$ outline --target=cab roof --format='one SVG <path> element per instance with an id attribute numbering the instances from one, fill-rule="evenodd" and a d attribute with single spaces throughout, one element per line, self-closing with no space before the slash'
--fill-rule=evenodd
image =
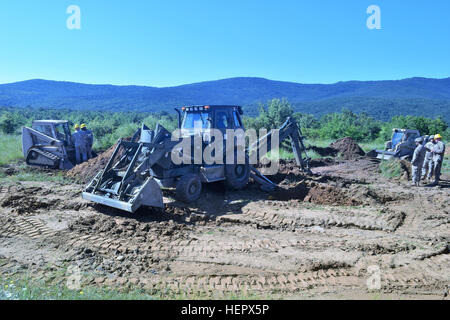
<path id="1" fill-rule="evenodd" d="M 184 110 L 191 111 L 195 111 L 208 109 L 223 108 L 230 108 L 237 109 L 240 114 L 243 114 L 243 111 L 241 106 L 233 105 L 194 105 L 190 106 L 185 106 L 181 109 L 184 111 Z"/>
<path id="2" fill-rule="evenodd" d="M 33 120 L 33 124 L 61 124 L 68 123 L 68 121 L 66 120 Z"/>

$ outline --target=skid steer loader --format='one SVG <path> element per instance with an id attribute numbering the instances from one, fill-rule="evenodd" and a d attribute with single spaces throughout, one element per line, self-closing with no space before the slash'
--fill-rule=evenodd
<path id="1" fill-rule="evenodd" d="M 69 122 L 64 120 L 34 120 L 31 128 L 27 127 L 22 127 L 22 151 L 27 164 L 34 166 L 39 166 L 54 169 L 68 170 L 74 167 L 75 159 L 75 149 L 71 141 L 71 132 L 69 126 Z"/>
<path id="2" fill-rule="evenodd" d="M 374 150 L 370 151 L 367 155 L 375 158 L 384 160 L 388 160 L 392 158 L 396 158 L 404 160 L 411 160 L 415 149 L 416 148 L 415 139 L 420 137 L 420 133 L 418 130 L 408 129 L 393 129 L 392 138 L 385 143 L 385 150 Z M 424 139 L 424 143 L 426 143 L 428 139 Z"/>
<path id="3" fill-rule="evenodd" d="M 243 113 L 241 107 L 237 106 L 199 106 L 185 107 L 181 110 L 175 109 L 178 113 L 178 124 L 181 134 L 177 139 L 173 139 L 171 133 L 158 124 L 154 131 L 143 125 L 133 136 L 130 141 L 120 140 L 115 149 L 105 168 L 99 172 L 86 187 L 82 194 L 82 198 L 98 203 L 130 212 L 134 212 L 142 206 L 164 207 L 161 188 L 176 188 L 176 199 L 186 202 L 196 201 L 200 196 L 203 183 L 222 181 L 231 189 L 240 189 L 246 186 L 251 177 L 267 190 L 272 190 L 277 186 L 263 175 L 249 163 L 249 154 L 264 145 L 266 153 L 272 150 L 271 139 L 272 131 L 250 146 L 245 154 L 245 161 L 228 163 L 225 160 L 218 164 L 208 164 L 204 162 L 184 163 L 176 164 L 172 159 L 172 153 L 182 152 L 177 147 L 183 137 L 201 135 L 201 148 L 207 147 L 208 141 L 207 134 L 213 128 L 222 131 L 226 143 L 228 130 L 244 129 L 241 117 Z M 289 117 L 279 130 L 279 141 L 290 137 L 297 163 L 304 171 L 309 172 L 309 159 L 307 155 L 300 129 L 295 121 Z M 190 157 L 199 146 L 192 141 Z"/>

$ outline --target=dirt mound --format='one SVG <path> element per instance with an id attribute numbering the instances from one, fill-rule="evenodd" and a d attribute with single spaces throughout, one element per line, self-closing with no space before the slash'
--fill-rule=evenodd
<path id="1" fill-rule="evenodd" d="M 295 199 L 307 202 L 323 205 L 353 206 L 362 204 L 362 201 L 352 196 L 348 190 L 339 187 L 313 181 L 303 181 L 293 185 L 289 185 L 289 184 L 282 186 L 275 192 L 271 195 L 271 199 L 286 201 Z"/>
<path id="2" fill-rule="evenodd" d="M 116 146 L 115 145 L 106 151 L 100 154 L 96 157 L 88 161 L 76 166 L 67 172 L 66 175 L 71 178 L 74 178 L 79 181 L 85 183 L 89 182 L 100 170 L 104 169 L 112 155 Z"/>
<path id="3" fill-rule="evenodd" d="M 362 149 L 353 139 L 349 137 L 347 137 L 337 140 L 331 144 L 330 145 L 329 147 L 338 151 L 342 158 L 346 160 L 352 160 L 365 155 L 365 153 Z"/>
<path id="4" fill-rule="evenodd" d="M 122 217 L 80 217 L 69 225 L 69 230 L 84 234 L 100 234 L 111 237 L 119 237 L 131 239 L 138 237 L 144 238 L 161 237 L 172 237 L 179 238 L 190 228 L 186 225 L 177 223 L 173 220 L 144 222 Z"/>
<path id="5" fill-rule="evenodd" d="M 349 206 L 353 206 L 363 204 L 360 200 L 353 197 L 346 192 L 342 189 L 337 187 L 328 185 L 314 183 L 311 184 L 311 188 L 306 196 L 303 201 L 317 204 L 328 205 Z"/>
<path id="6" fill-rule="evenodd" d="M 21 194 L 13 194 L 7 196 L 0 204 L 1 208 L 13 208 L 13 212 L 20 214 L 32 213 L 38 210 L 43 209 L 48 209 L 54 207 L 57 201 L 58 200 L 52 199 L 41 199 L 37 197 L 29 196 L 25 196 Z"/>

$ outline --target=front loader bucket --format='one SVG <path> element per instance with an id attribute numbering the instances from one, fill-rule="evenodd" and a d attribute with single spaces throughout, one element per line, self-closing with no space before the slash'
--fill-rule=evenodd
<path id="1" fill-rule="evenodd" d="M 122 210 L 133 213 L 142 206 L 156 207 L 160 208 L 164 208 L 162 192 L 157 182 L 152 178 L 148 178 L 142 186 L 133 187 L 131 194 L 126 194 L 122 200 L 109 193 L 105 193 L 100 190 L 95 192 L 90 191 L 89 187 L 82 193 L 82 197 L 87 200 L 104 205 Z"/>
<path id="2" fill-rule="evenodd" d="M 387 160 L 391 159 L 395 157 L 396 153 L 391 151 L 387 151 L 377 150 L 377 154 L 376 158 L 378 159 Z"/>
<path id="3" fill-rule="evenodd" d="M 369 151 L 366 155 L 372 158 L 375 158 L 383 160 L 388 160 L 392 158 L 396 157 L 396 153 L 391 151 L 379 150 L 374 150 L 376 149 Z"/>
<path id="4" fill-rule="evenodd" d="M 91 201 L 122 210 L 130 212 L 134 212 L 142 206 L 146 206 L 162 208 L 164 207 L 162 192 L 158 183 L 152 174 L 151 170 L 152 166 L 166 154 L 168 149 L 160 140 L 170 139 L 168 132 L 163 128 L 155 132 L 151 131 L 144 125 L 138 130 L 130 141 L 119 140 L 119 141 L 105 168 L 98 173 L 87 186 L 82 194 L 83 198 Z"/>

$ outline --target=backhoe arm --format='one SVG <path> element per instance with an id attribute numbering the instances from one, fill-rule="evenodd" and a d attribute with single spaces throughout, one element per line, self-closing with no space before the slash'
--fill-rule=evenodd
<path id="1" fill-rule="evenodd" d="M 303 171 L 310 173 L 309 163 L 310 159 L 307 154 L 306 149 L 303 142 L 303 138 L 301 130 L 297 123 L 293 118 L 289 117 L 282 126 L 278 129 L 279 141 L 280 143 L 288 138 L 290 138 L 292 148 L 297 165 L 301 167 Z M 249 151 L 250 153 L 258 150 L 259 157 L 260 157 L 271 151 L 273 149 L 272 142 L 272 136 L 277 130 L 272 130 L 256 142 L 250 146 Z"/>

